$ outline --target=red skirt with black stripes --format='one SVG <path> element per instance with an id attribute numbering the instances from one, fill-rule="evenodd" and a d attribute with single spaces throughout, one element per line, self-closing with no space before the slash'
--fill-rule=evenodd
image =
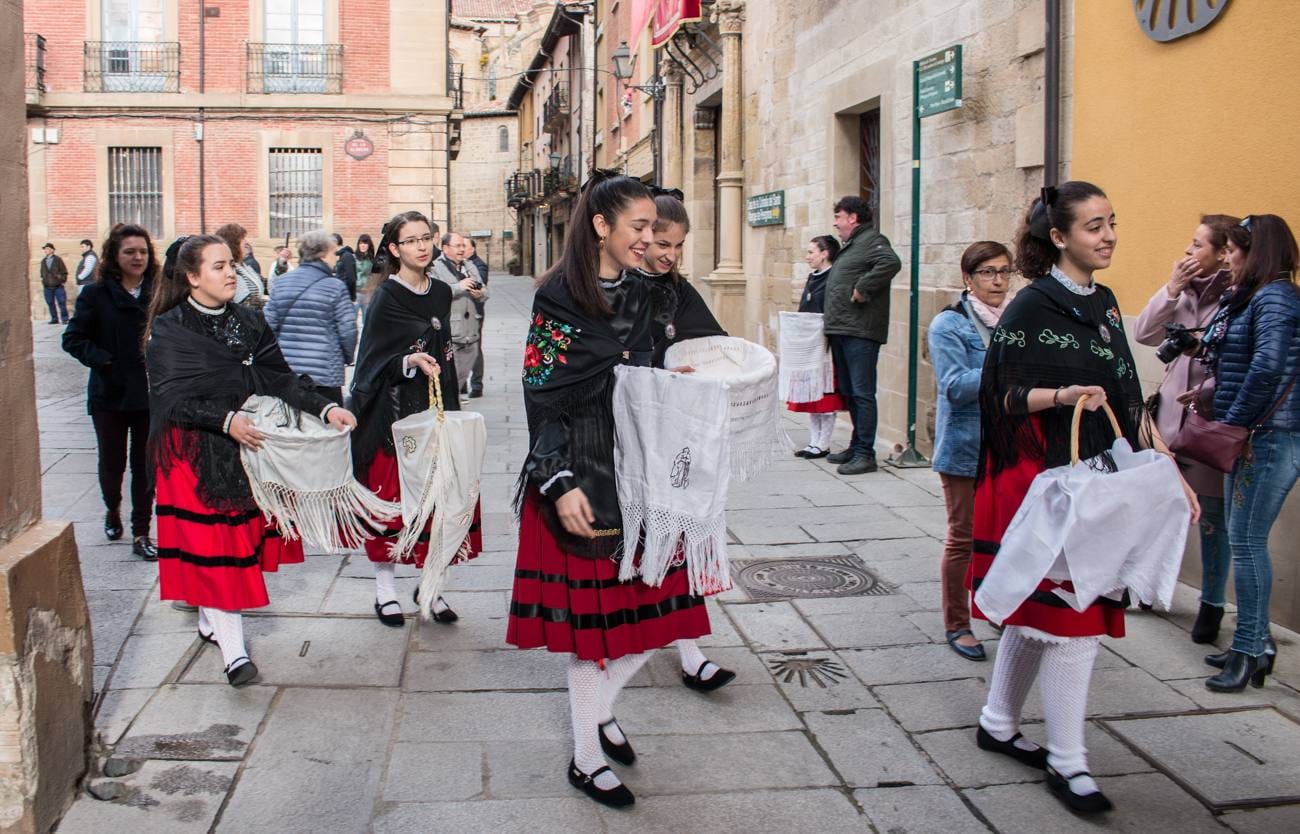
<path id="1" fill-rule="evenodd" d="M 711 633 L 704 597 L 691 595 L 685 566 L 672 567 L 660 587 L 652 587 L 640 581 L 619 582 L 617 563 L 609 559 L 582 558 L 563 550 L 541 516 L 537 502 L 541 499 L 530 493 L 522 509 L 519 546 L 505 642 L 522 649 L 545 647 L 550 652 L 575 654 L 579 659 L 596 661 L 609 660 L 662 647 L 679 639 L 693 639 Z"/>
<path id="2" fill-rule="evenodd" d="M 198 478 L 188 462 L 179 459 L 157 474 L 157 541 L 161 599 L 182 601 L 187 604 L 233 611 L 267 606 L 269 600 L 262 572 L 275 572 L 280 565 L 304 562 L 303 542 L 284 540 L 273 525 L 268 524 L 259 510 L 220 512 L 205 505 L 198 496 Z"/>
<path id="3" fill-rule="evenodd" d="M 1003 536 L 1023 501 L 1033 480 L 1045 468 L 1041 462 L 1022 458 L 1017 464 L 994 475 L 987 475 L 976 488 L 973 533 L 973 555 L 968 567 L 966 585 L 974 593 L 992 566 Z M 1030 627 L 1059 637 L 1107 636 L 1118 638 L 1125 636 L 1124 609 L 1127 604 L 1101 597 L 1080 613 L 1053 592 L 1058 588 L 1073 593 L 1073 583 L 1044 579 L 1026 601 L 1009 616 L 1003 624 Z M 989 620 L 972 599 L 972 617 Z"/>
<path id="4" fill-rule="evenodd" d="M 394 455 L 381 448 L 376 454 L 367 472 L 365 485 L 384 501 L 401 502 L 400 485 L 397 461 Z M 378 536 L 365 542 L 364 548 L 370 562 L 392 562 L 389 550 L 390 544 L 400 536 L 403 526 L 400 516 L 385 525 Z M 469 552 L 467 556 L 458 556 L 451 564 L 458 564 L 476 558 L 482 550 L 481 502 L 476 505 L 468 536 Z M 411 554 L 399 562 L 422 568 L 427 554 L 432 517 L 418 538 L 417 543 Z"/>

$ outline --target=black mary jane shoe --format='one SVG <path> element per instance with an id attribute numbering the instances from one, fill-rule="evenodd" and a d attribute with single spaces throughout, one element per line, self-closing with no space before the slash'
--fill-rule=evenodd
<path id="1" fill-rule="evenodd" d="M 106 513 L 104 523 L 104 532 L 108 540 L 113 541 L 118 541 L 123 537 L 124 529 L 120 512 L 111 510 Z"/>
<path id="2" fill-rule="evenodd" d="M 823 449 L 819 448 L 816 452 L 812 452 L 805 455 L 806 458 L 810 460 L 826 458 L 831 454 L 830 449 Z"/>
<path id="3" fill-rule="evenodd" d="M 1046 784 L 1053 795 L 1071 810 L 1080 814 L 1093 814 L 1112 810 L 1113 804 L 1100 790 L 1086 794 L 1077 794 L 1070 789 L 1069 780 L 1081 775 L 1092 775 L 1085 771 L 1065 777 L 1049 766 L 1046 771 Z"/>
<path id="4" fill-rule="evenodd" d="M 258 668 L 247 656 L 236 659 L 231 665 L 226 667 L 225 673 L 230 686 L 238 688 L 251 683 L 258 675 Z M 246 662 L 236 666 L 242 659 Z"/>
<path id="5" fill-rule="evenodd" d="M 218 645 L 214 632 L 208 633 L 204 633 L 201 627 L 196 629 L 198 637 L 204 642 L 208 643 L 215 646 Z"/>
<path id="6" fill-rule="evenodd" d="M 383 625 L 396 628 L 404 626 L 405 620 L 399 604 L 395 600 L 382 603 L 377 602 L 373 605 L 377 617 Z M 390 606 L 396 607 L 396 613 L 385 613 L 385 609 L 391 608 Z"/>
<path id="7" fill-rule="evenodd" d="M 132 551 L 134 555 L 145 561 L 156 561 L 158 557 L 158 552 L 155 543 L 147 536 L 138 536 L 133 539 Z"/>
<path id="8" fill-rule="evenodd" d="M 958 643 L 958 639 L 964 636 L 974 636 L 972 631 L 968 628 L 964 628 L 953 631 L 945 631 L 946 642 L 955 653 L 969 660 L 978 662 L 987 660 L 987 655 L 984 647 L 980 644 L 969 646 Z"/>
<path id="9" fill-rule="evenodd" d="M 807 458 L 809 455 L 809 449 L 814 447 L 809 446 L 798 450 L 792 454 L 797 458 Z"/>
<path id="10" fill-rule="evenodd" d="M 440 596 L 438 599 L 445 607 L 443 611 L 431 611 L 431 616 L 434 621 L 443 624 L 449 624 L 457 622 L 459 618 L 458 614 L 447 604 L 445 598 Z M 419 590 L 417 586 L 413 594 L 413 601 L 418 607 L 419 603 Z"/>
<path id="11" fill-rule="evenodd" d="M 613 808 L 621 808 L 628 807 L 634 804 L 635 798 L 631 791 L 624 785 L 620 784 L 609 790 L 602 789 L 595 784 L 595 778 L 607 771 L 612 772 L 608 766 L 603 766 L 590 775 L 583 773 L 576 765 L 575 761 L 571 760 L 568 770 L 568 779 L 573 786 L 581 790 L 598 803 Z"/>
<path id="12" fill-rule="evenodd" d="M 705 693 L 714 691 L 724 686 L 734 680 L 736 676 L 734 672 L 724 669 L 711 661 L 706 660 L 697 670 L 693 676 L 683 671 L 682 676 L 683 683 L 689 688 L 695 691 Z M 711 664 L 719 670 L 706 679 L 701 676 L 706 667 Z"/>
<path id="13" fill-rule="evenodd" d="M 1193 642 L 1199 644 L 1209 644 L 1214 642 L 1218 639 L 1225 608 L 1201 602 L 1199 608 L 1197 617 L 1191 630 L 1191 637 Z"/>
<path id="14" fill-rule="evenodd" d="M 1265 638 L 1264 651 L 1265 657 L 1269 658 L 1267 662 L 1267 674 L 1272 674 L 1274 662 L 1277 652 L 1277 645 L 1271 636 Z M 1205 663 L 1214 668 L 1223 669 L 1232 653 L 1228 650 L 1217 654 L 1207 655 L 1204 659 Z"/>
<path id="15" fill-rule="evenodd" d="M 598 725 L 600 743 L 603 751 L 608 757 L 625 766 L 631 766 L 636 760 L 636 754 L 624 735 L 624 743 L 616 744 L 606 735 L 605 728 L 612 725 L 618 726 L 615 718 L 607 722 Z"/>
<path id="16" fill-rule="evenodd" d="M 1207 679 L 1205 683 L 1206 688 L 1212 691 L 1227 693 L 1243 691 L 1248 683 L 1255 688 L 1263 687 L 1267 675 L 1271 673 L 1275 656 L 1266 654 L 1259 657 L 1254 657 L 1244 653 L 1230 650 L 1224 666 L 1219 674 Z"/>
<path id="17" fill-rule="evenodd" d="M 1017 733 L 1010 739 L 1004 742 L 996 739 L 980 725 L 977 731 L 977 745 L 980 749 L 1005 755 L 1033 768 L 1044 770 L 1048 768 L 1047 761 L 1048 752 L 1044 747 L 1039 747 L 1034 750 L 1026 750 L 1016 746 L 1015 741 L 1023 737 L 1021 733 Z"/>

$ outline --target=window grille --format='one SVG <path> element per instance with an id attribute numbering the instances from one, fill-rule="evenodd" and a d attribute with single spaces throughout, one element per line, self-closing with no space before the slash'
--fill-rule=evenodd
<path id="1" fill-rule="evenodd" d="M 162 156 L 160 147 L 109 147 L 108 153 L 109 225 L 122 223 L 141 225 L 156 239 L 163 237 L 162 208 L 163 197 L 162 178 Z"/>
<path id="2" fill-rule="evenodd" d="M 269 156 L 270 237 L 275 238 L 298 235 L 305 232 L 323 228 L 323 154 L 320 148 L 271 148 Z"/>

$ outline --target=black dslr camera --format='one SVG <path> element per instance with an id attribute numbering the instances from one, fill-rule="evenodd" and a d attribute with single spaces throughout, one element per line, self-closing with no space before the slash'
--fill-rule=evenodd
<path id="1" fill-rule="evenodd" d="M 1165 340 L 1157 347 L 1156 354 L 1160 362 L 1167 365 L 1179 356 L 1185 353 L 1199 342 L 1199 335 L 1204 328 L 1189 328 L 1184 325 L 1176 323 L 1166 323 L 1165 328 Z"/>

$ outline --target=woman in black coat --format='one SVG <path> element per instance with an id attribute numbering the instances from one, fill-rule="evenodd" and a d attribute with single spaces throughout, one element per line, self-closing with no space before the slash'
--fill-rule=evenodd
<path id="1" fill-rule="evenodd" d="M 121 539 L 123 527 L 120 510 L 123 480 L 130 447 L 133 554 L 147 560 L 157 559 L 157 550 L 150 536 L 154 494 L 146 463 L 146 445 L 149 428 L 149 392 L 142 345 L 150 296 L 157 279 L 159 266 L 148 232 L 140 226 L 128 224 L 115 226 L 103 246 L 101 266 L 97 282 L 84 287 L 77 298 L 75 312 L 63 335 L 63 349 L 91 369 L 88 386 L 88 410 L 95 428 L 99 454 L 98 475 L 107 512 L 103 528 L 109 541 Z"/>

